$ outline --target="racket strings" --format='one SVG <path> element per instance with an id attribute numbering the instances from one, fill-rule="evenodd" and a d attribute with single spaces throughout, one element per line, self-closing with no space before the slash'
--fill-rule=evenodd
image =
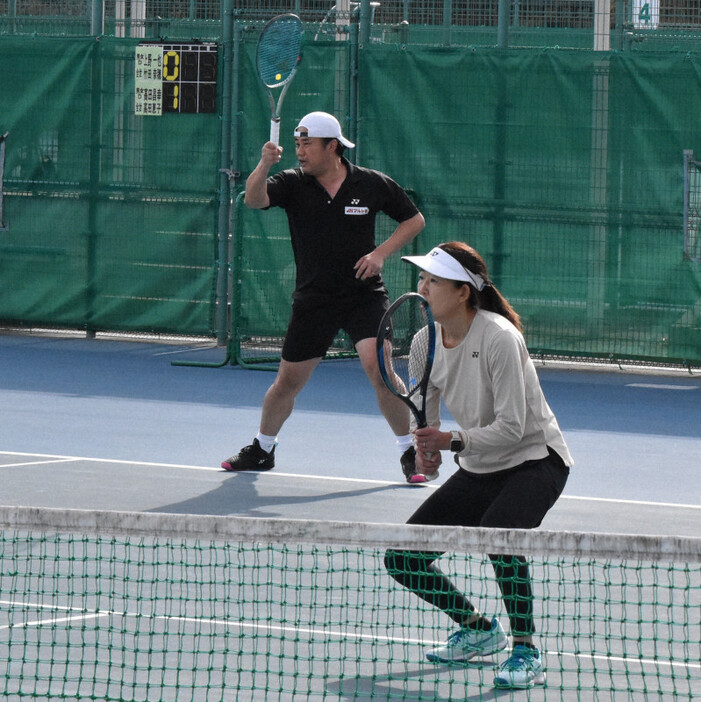
<path id="1" fill-rule="evenodd" d="M 386 374 L 397 393 L 408 396 L 413 395 L 419 388 L 425 376 L 430 346 L 430 337 L 428 331 L 428 320 L 425 309 L 420 305 L 407 302 L 396 309 L 385 334 L 385 351 L 383 355 Z"/>
<path id="2" fill-rule="evenodd" d="M 302 36 L 300 22 L 291 20 L 283 20 L 268 26 L 263 32 L 259 41 L 257 52 L 257 68 L 261 81 L 269 88 L 281 86 L 288 81 L 293 74 L 300 58 L 301 40 Z"/>

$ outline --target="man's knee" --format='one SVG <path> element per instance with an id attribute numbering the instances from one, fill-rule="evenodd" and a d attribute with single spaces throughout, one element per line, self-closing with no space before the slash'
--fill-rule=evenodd
<path id="1" fill-rule="evenodd" d="M 294 398 L 303 389 L 310 378 L 320 359 L 312 359 L 309 361 L 294 363 L 282 361 L 275 379 L 271 388 L 272 394 L 278 397 L 285 398 Z"/>

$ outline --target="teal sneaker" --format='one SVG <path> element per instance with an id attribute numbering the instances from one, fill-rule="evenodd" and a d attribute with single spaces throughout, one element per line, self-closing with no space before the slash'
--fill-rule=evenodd
<path id="1" fill-rule="evenodd" d="M 501 665 L 499 674 L 494 679 L 494 686 L 498 688 L 515 689 L 525 689 L 544 684 L 546 678 L 539 650 L 518 644 L 513 647 L 511 656 Z"/>
<path id="2" fill-rule="evenodd" d="M 433 649 L 425 655 L 429 661 L 441 663 L 466 662 L 475 657 L 492 655 L 506 648 L 508 641 L 507 637 L 498 620 L 494 618 L 490 631 L 477 630 L 464 627 L 452 634 L 444 645 Z"/>

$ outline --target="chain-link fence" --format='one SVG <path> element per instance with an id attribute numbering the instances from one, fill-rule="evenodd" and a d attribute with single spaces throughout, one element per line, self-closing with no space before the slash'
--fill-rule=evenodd
<path id="1" fill-rule="evenodd" d="M 262 22 L 279 13 L 294 12 L 310 25 L 310 33 L 316 38 L 347 39 L 351 26 L 360 26 L 362 35 L 372 42 L 453 45 L 492 46 L 504 40 L 511 46 L 614 49 L 640 51 L 694 50 L 701 27 L 701 7 L 698 0 L 489 0 L 480 3 L 467 0 L 271 0 L 239 0 L 230 9 L 239 21 Z M 227 11 L 227 0 L 56 0 L 0 0 L 0 34 L 99 36 L 184 39 L 196 38 L 215 40 L 222 36 L 222 19 Z"/>

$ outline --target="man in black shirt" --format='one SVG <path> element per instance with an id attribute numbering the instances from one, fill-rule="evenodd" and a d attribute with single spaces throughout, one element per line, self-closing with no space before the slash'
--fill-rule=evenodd
<path id="1" fill-rule="evenodd" d="M 323 112 L 312 112 L 304 117 L 295 131 L 295 144 L 299 167 L 268 176 L 270 169 L 281 160 L 282 148 L 269 141 L 262 148 L 260 161 L 246 182 L 245 204 L 252 208 L 282 207 L 287 213 L 297 273 L 292 312 L 282 351 L 282 358 L 277 375 L 264 400 L 259 431 L 251 444 L 221 464 L 227 471 L 266 470 L 273 468 L 277 435 L 292 411 L 295 399 L 327 351 L 340 328 L 347 333 L 354 344 L 363 368 L 376 392 L 379 407 L 397 438 L 403 472 L 409 483 L 425 482 L 426 478 L 415 471 L 415 455 L 409 431 L 409 419 L 407 407 L 386 389 L 380 375 L 375 354 L 375 339 L 380 320 L 390 301 L 380 273 L 385 260 L 412 240 L 426 226 L 423 216 L 399 185 L 383 173 L 353 165 L 343 155 L 344 149 L 355 146 L 343 136 L 337 118 Z M 377 247 L 375 241 L 375 217 L 380 210 L 399 223 L 392 235 Z"/>

